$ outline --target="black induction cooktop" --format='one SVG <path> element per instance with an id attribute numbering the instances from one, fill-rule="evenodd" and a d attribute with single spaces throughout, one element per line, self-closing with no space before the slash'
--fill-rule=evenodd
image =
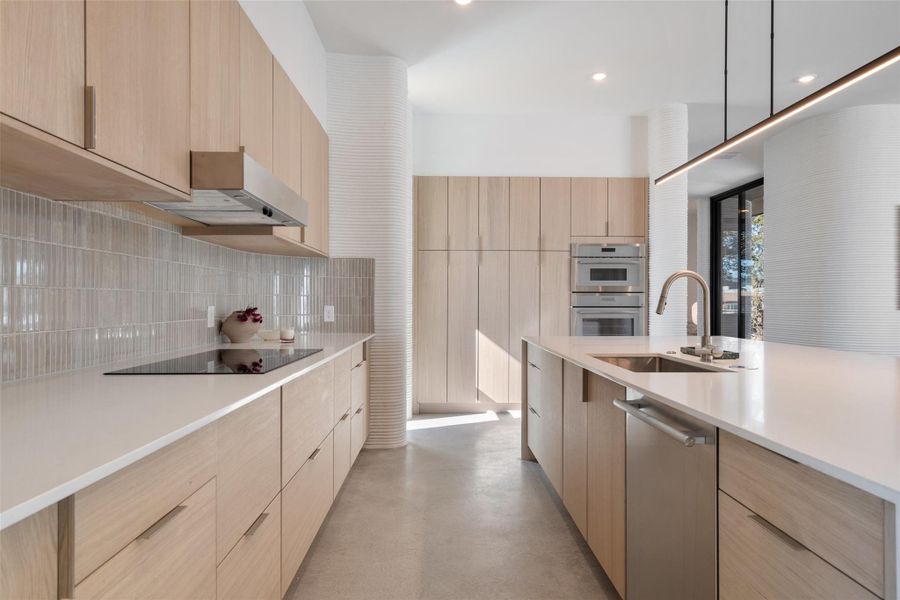
<path id="1" fill-rule="evenodd" d="M 107 375 L 167 375 L 192 374 L 205 375 L 228 374 L 263 374 L 322 351 L 322 349 L 281 348 L 283 349 L 222 349 L 188 355 L 105 373 Z"/>

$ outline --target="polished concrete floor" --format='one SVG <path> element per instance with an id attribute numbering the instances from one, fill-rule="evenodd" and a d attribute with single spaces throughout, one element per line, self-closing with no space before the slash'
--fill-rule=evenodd
<path id="1" fill-rule="evenodd" d="M 613 599 L 618 597 L 537 465 L 519 459 L 520 421 L 507 413 L 499 413 L 496 420 L 456 425 L 444 415 L 428 415 L 414 422 L 413 427 L 428 427 L 411 431 L 407 448 L 362 452 L 286 597 L 292 600 L 333 599 L 558 599 Z"/>

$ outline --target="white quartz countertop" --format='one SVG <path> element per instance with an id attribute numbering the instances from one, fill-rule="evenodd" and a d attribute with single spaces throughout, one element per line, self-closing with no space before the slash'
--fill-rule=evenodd
<path id="1" fill-rule="evenodd" d="M 598 359 L 594 355 L 631 355 L 654 354 L 699 363 L 697 358 L 681 354 L 673 356 L 665 353 L 696 342 L 697 337 L 528 337 L 523 339 L 579 366 L 686 413 L 895 503 L 900 502 L 900 358 L 729 338 L 713 338 L 715 344 L 741 353 L 741 358 L 733 361 L 714 361 L 723 373 L 636 373 Z M 731 365 L 743 365 L 752 369 L 730 369 Z"/>
<path id="2" fill-rule="evenodd" d="M 252 375 L 160 375 L 104 376 L 103 372 L 218 348 L 291 348 L 279 342 L 254 342 L 198 348 L 13 383 L 0 387 L 0 528 L 4 528 L 131 464 L 296 378 L 371 337 L 375 334 L 323 334 L 298 336 L 293 348 L 323 348 L 322 352 L 264 374 Z"/>

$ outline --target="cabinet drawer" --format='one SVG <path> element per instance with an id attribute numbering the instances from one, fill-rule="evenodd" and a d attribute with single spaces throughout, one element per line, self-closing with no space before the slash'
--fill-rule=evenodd
<path id="1" fill-rule="evenodd" d="M 533 408 L 539 415 L 542 409 L 541 402 L 541 383 L 542 381 L 540 368 L 535 364 L 531 362 L 530 358 L 531 352 L 529 352 L 529 359 L 525 366 L 526 370 L 527 402 L 529 407 Z"/>
<path id="2" fill-rule="evenodd" d="M 221 562 L 236 543 L 281 489 L 280 468 L 280 390 L 275 390 L 256 400 L 221 419 L 217 425 L 218 451 L 217 490 L 217 561 Z"/>
<path id="3" fill-rule="evenodd" d="M 364 353 L 364 342 L 352 347 L 350 351 L 351 359 L 351 366 L 355 367 L 365 360 Z"/>
<path id="4" fill-rule="evenodd" d="M 368 397 L 368 363 L 364 361 L 351 370 L 351 383 L 352 387 L 351 396 L 352 400 L 351 409 L 354 413 L 361 407 L 367 403 Z"/>
<path id="5" fill-rule="evenodd" d="M 350 352 L 345 352 L 334 359 L 334 402 L 333 417 L 336 423 L 345 413 L 351 411 L 351 371 L 353 364 Z"/>
<path id="6" fill-rule="evenodd" d="M 148 456 L 134 464 L 76 493 L 74 497 L 74 580 L 78 583 L 212 478 L 216 470 L 216 424 L 204 428 Z"/>
<path id="7" fill-rule="evenodd" d="M 527 420 L 527 440 L 528 446 L 534 455 L 536 460 L 540 463 L 543 457 L 542 436 L 542 430 L 540 417 L 539 413 L 533 406 L 529 405 L 527 413 L 525 417 Z"/>
<path id="8" fill-rule="evenodd" d="M 352 438 L 352 426 L 351 413 L 348 411 L 335 426 L 334 433 L 334 496 L 338 496 L 337 495 L 350 470 L 351 464 Z"/>
<path id="9" fill-rule="evenodd" d="M 875 596 L 815 554 L 721 491 L 718 495 L 719 501 L 719 593 L 721 598 L 729 600 L 788 598 L 795 600 L 875 600 Z"/>
<path id="10" fill-rule="evenodd" d="M 75 599 L 126 598 L 131 600 L 156 599 L 179 600 L 214 599 L 216 595 L 215 539 L 216 535 L 215 508 L 215 480 L 211 480 L 165 515 L 75 587 Z"/>
<path id="11" fill-rule="evenodd" d="M 365 403 L 355 410 L 351 418 L 351 465 L 355 462 L 368 437 L 368 407 Z"/>
<path id="12" fill-rule="evenodd" d="M 332 360 L 282 387 L 282 485 L 286 484 L 294 475 L 331 430 L 334 423 L 333 413 L 334 407 L 334 364 Z"/>
<path id="13" fill-rule="evenodd" d="M 280 600 L 280 544 L 281 498 L 279 494 L 254 520 L 225 559 L 217 568 L 217 600 Z"/>
<path id="14" fill-rule="evenodd" d="M 884 501 L 856 488 L 726 432 L 720 433 L 719 464 L 720 488 L 742 504 L 798 541 L 818 555 L 882 598 L 885 592 L 885 527 L 886 509 Z"/>
<path id="15" fill-rule="evenodd" d="M 305 556 L 330 508 L 333 498 L 333 439 L 330 433 L 282 491 L 281 582 L 281 595 L 286 592 Z"/>

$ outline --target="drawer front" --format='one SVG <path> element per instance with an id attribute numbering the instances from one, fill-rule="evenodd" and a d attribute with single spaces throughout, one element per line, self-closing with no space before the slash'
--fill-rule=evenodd
<path id="1" fill-rule="evenodd" d="M 75 599 L 98 599 L 102 598 L 138 600 L 147 599 L 187 600 L 214 599 L 216 595 L 216 577 L 215 542 L 216 536 L 215 505 L 216 485 L 212 479 L 188 498 L 183 501 L 75 587 Z"/>
<path id="2" fill-rule="evenodd" d="M 719 491 L 719 596 L 728 600 L 758 600 L 782 598 L 796 600 L 876 600 L 875 596 L 812 552 L 724 493 Z"/>
<path id="3" fill-rule="evenodd" d="M 333 492 L 336 497 L 348 474 L 351 466 L 352 436 L 351 416 L 349 412 L 338 422 L 334 430 L 334 488 Z"/>
<path id="4" fill-rule="evenodd" d="M 356 409 L 351 418 L 351 465 L 355 462 L 367 439 L 368 435 L 368 406 L 365 404 Z"/>
<path id="5" fill-rule="evenodd" d="M 530 361 L 530 351 L 529 354 L 529 361 L 525 364 L 526 372 L 527 400 L 528 406 L 533 408 L 539 415 L 542 411 L 541 400 L 541 386 L 542 380 L 540 367 Z"/>
<path id="6" fill-rule="evenodd" d="M 8 599 L 53 600 L 57 598 L 58 578 L 57 566 L 58 546 L 58 507 L 54 504 L 5 529 L 0 532 L 0 598 Z"/>
<path id="7" fill-rule="evenodd" d="M 334 403 L 333 416 L 335 423 L 346 413 L 350 411 L 351 407 L 351 371 L 352 365 L 350 353 L 345 353 L 335 358 L 334 363 Z"/>
<path id="8" fill-rule="evenodd" d="M 282 491 L 281 582 L 281 595 L 285 593 L 293 579 L 329 510 L 333 499 L 333 439 L 330 433 L 325 441 L 317 448 L 318 452 L 307 461 Z"/>
<path id="9" fill-rule="evenodd" d="M 366 403 L 368 399 L 368 362 L 362 362 L 353 368 L 351 372 L 352 390 L 352 402 L 351 409 L 354 412 Z"/>
<path id="10" fill-rule="evenodd" d="M 333 413 L 334 405 L 334 364 L 332 360 L 282 387 L 282 484 L 285 485 L 294 475 L 331 430 L 334 423 Z"/>
<path id="11" fill-rule="evenodd" d="M 150 455 L 130 466 L 76 493 L 74 499 L 74 580 L 78 583 L 212 478 L 216 470 L 216 423 L 198 431 Z"/>
<path id="12" fill-rule="evenodd" d="M 281 489 L 280 432 L 280 390 L 275 390 L 228 415 L 217 423 L 218 453 L 217 484 L 217 561 L 221 562 L 236 543 Z"/>
<path id="13" fill-rule="evenodd" d="M 542 442 L 542 428 L 540 416 L 536 409 L 529 405 L 528 411 L 525 418 L 527 419 L 527 438 L 528 446 L 534 455 L 535 459 L 540 463 L 544 457 Z"/>
<path id="14" fill-rule="evenodd" d="M 217 600 L 280 600 L 280 548 L 281 496 L 279 495 L 251 524 L 225 559 L 217 568 Z"/>
<path id="15" fill-rule="evenodd" d="M 352 347 L 350 352 L 351 358 L 352 366 L 356 366 L 365 360 L 364 353 L 364 342 Z"/>
<path id="16" fill-rule="evenodd" d="M 720 488 L 734 498 L 876 594 L 883 597 L 885 592 L 885 502 L 854 487 L 723 431 L 720 435 L 719 464 Z"/>

